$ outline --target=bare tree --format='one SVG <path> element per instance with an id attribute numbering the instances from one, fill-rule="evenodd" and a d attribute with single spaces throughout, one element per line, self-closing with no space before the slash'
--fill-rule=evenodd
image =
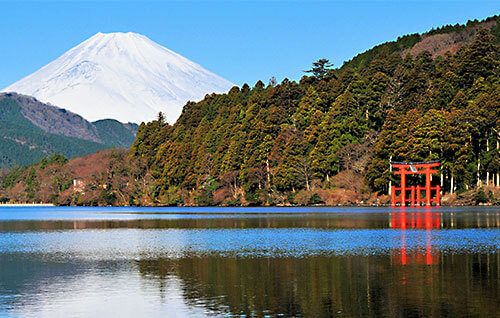
<path id="1" fill-rule="evenodd" d="M 312 171 L 311 162 L 308 156 L 300 156 L 293 162 L 291 167 L 293 171 L 294 171 L 299 174 L 304 178 L 306 189 L 308 191 L 310 191 L 310 180 L 312 175 Z"/>

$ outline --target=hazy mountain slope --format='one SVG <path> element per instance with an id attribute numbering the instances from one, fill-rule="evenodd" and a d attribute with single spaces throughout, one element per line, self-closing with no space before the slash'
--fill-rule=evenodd
<path id="1" fill-rule="evenodd" d="M 78 138 L 101 143 L 97 130 L 92 124 L 80 116 L 64 109 L 45 104 L 30 96 L 13 93 L 0 93 L 0 100 L 7 98 L 12 100 L 21 107 L 21 113 L 24 117 L 43 130 L 57 135 L 61 135 Z"/>
<path id="2" fill-rule="evenodd" d="M 7 98 L 3 98 L 0 102 L 0 168 L 10 167 L 15 164 L 22 165 L 26 165 L 38 161 L 42 158 L 55 153 L 63 154 L 67 157 L 74 157 L 92 153 L 110 147 L 102 144 L 72 137 L 57 135 L 49 133 L 36 126 L 30 121 L 23 116 L 21 106 L 11 99 Z"/>
<path id="3" fill-rule="evenodd" d="M 103 120 L 98 127 L 93 123 L 89 122 L 79 115 L 61 108 L 42 103 L 33 97 L 14 93 L 0 93 L 0 100 L 6 99 L 14 101 L 20 108 L 22 116 L 30 121 L 36 126 L 49 133 L 59 135 L 77 138 L 104 144 L 110 147 L 114 146 L 128 148 L 133 142 L 137 128 L 137 124 L 125 124 L 112 119 Z M 103 125 L 107 122 L 113 122 L 113 125 Z M 116 128 L 117 132 L 111 130 Z"/>
<path id="4" fill-rule="evenodd" d="M 63 154 L 67 157 L 72 157 L 86 155 L 103 149 L 115 147 L 127 148 L 134 142 L 137 125 L 133 124 L 124 124 L 111 119 L 90 123 L 80 116 L 66 110 L 42 103 L 32 97 L 13 93 L 2 93 L 0 97 L 0 167 L 10 167 L 15 164 L 26 165 L 36 162 L 43 158 L 55 153 Z"/>
<path id="5" fill-rule="evenodd" d="M 7 87 L 4 91 L 13 91 L 33 96 L 44 102 L 49 102 L 77 113 L 89 120 L 112 118 L 124 122 L 133 122 L 150 121 L 157 117 L 158 112 L 164 112 L 168 121 L 173 123 L 181 113 L 182 107 L 188 100 L 200 100 L 208 93 L 226 91 L 233 86 L 230 82 L 212 73 L 174 52 L 157 44 L 146 37 L 135 33 L 112 33 L 108 34 L 98 33 L 34 73 Z"/>

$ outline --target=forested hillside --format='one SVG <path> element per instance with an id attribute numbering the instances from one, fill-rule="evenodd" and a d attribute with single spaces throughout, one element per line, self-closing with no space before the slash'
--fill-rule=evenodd
<path id="1" fill-rule="evenodd" d="M 47 132 L 36 126 L 30 121 L 22 116 L 19 105 L 15 101 L 5 98 L 0 101 L 0 168 L 11 167 L 15 165 L 29 165 L 55 153 L 61 153 L 68 157 L 80 156 L 98 151 L 107 148 L 102 144 L 72 137 L 56 135 Z"/>
<path id="2" fill-rule="evenodd" d="M 108 119 L 91 123 L 80 116 L 61 108 L 42 103 L 32 97 L 13 93 L 0 93 L 0 168 L 9 168 L 15 165 L 29 165 L 53 154 L 62 154 L 69 158 L 86 155 L 104 149 L 115 147 L 128 148 L 134 141 L 137 124 L 124 124 L 114 120 Z"/>
<path id="3" fill-rule="evenodd" d="M 457 199 L 467 190 L 472 202 L 498 202 L 498 189 L 500 166 L 499 146 L 500 118 L 500 20 L 495 17 L 482 22 L 472 21 L 466 26 L 447 26 L 422 35 L 412 35 L 379 46 L 362 54 L 338 68 L 334 68 L 326 59 L 318 60 L 298 83 L 284 79 L 279 85 L 273 78 L 265 85 L 261 80 L 253 86 L 234 87 L 226 94 L 207 95 L 203 101 L 186 104 L 180 117 L 174 125 L 167 124 L 160 113 L 159 119 L 140 126 L 127 160 L 122 152 L 117 160 L 105 155 L 102 160 L 109 166 L 96 174 L 82 179 L 83 188 L 53 190 L 53 201 L 60 204 L 131 204 L 192 205 L 381 204 L 388 202 L 386 195 L 391 177 L 389 161 L 412 161 L 441 160 L 441 176 L 433 179 L 434 184 L 441 183 L 445 192 Z M 39 166 L 6 175 L 2 192 L 5 198 L 16 201 L 27 187 L 26 180 L 32 182 L 46 174 Z M 422 50 L 418 45 L 430 40 L 425 44 L 438 49 Z M 446 44 L 436 42 L 444 35 Z M 42 198 L 32 191 L 34 200 Z M 452 44 L 449 38 L 461 40 Z M 75 165 L 74 160 L 62 165 Z"/>
<path id="4" fill-rule="evenodd" d="M 160 195 L 168 201 L 171 195 L 183 189 L 195 194 L 195 202 L 202 204 L 216 204 L 233 201 L 257 204 L 295 202 L 324 202 L 329 197 L 320 191 L 342 187 L 361 193 L 371 190 L 386 192 L 390 177 L 388 160 L 404 161 L 441 160 L 443 165 L 443 185 L 448 189 L 466 189 L 490 182 L 500 169 L 497 147 L 499 124 L 499 53 L 497 20 L 488 19 L 490 29 L 479 29 L 474 22 L 470 29 L 460 28 L 460 32 L 477 30 L 472 41 L 454 54 L 450 52 L 438 57 L 425 50 L 413 58 L 406 45 L 394 50 L 391 46 L 382 46 L 370 60 L 363 55 L 339 69 L 330 68 L 326 59 L 316 62 L 310 72 L 297 83 L 286 80 L 277 85 L 259 82 L 253 87 L 233 88 L 228 94 L 207 96 L 203 101 L 186 105 L 180 119 L 171 127 L 161 120 L 140 126 L 131 155 L 146 158 L 160 187 Z M 364 176 L 369 189 L 358 183 Z"/>

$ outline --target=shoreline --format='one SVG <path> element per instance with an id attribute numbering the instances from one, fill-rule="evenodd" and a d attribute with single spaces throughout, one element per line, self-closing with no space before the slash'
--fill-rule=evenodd
<path id="1" fill-rule="evenodd" d="M 55 207 L 55 205 L 51 203 L 0 203 L 0 207 Z"/>
<path id="2" fill-rule="evenodd" d="M 186 205 L 173 206 L 163 205 L 139 205 L 135 206 L 125 205 L 101 206 L 79 205 L 57 205 L 50 203 L 0 203 L 0 208 L 3 207 L 112 207 L 119 208 L 121 207 L 132 208 L 136 207 L 141 208 L 274 208 L 344 208 L 349 207 L 366 208 L 370 207 L 377 208 L 389 207 L 396 208 L 428 208 L 451 207 L 477 207 L 481 206 L 488 207 L 500 206 L 493 204 L 446 204 L 427 206 L 397 206 L 393 207 L 389 204 L 369 205 L 356 204 L 322 205 L 273 205 L 251 206 L 230 206 L 220 205 L 208 206 Z"/>

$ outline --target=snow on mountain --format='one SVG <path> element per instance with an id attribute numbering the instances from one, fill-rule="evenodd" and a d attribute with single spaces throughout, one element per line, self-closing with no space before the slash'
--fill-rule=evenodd
<path id="1" fill-rule="evenodd" d="M 133 122 L 150 121 L 156 118 L 160 111 L 164 113 L 168 122 L 173 123 L 179 116 L 185 103 L 190 100 L 195 101 L 201 100 L 205 95 L 213 92 L 220 93 L 228 91 L 233 84 L 195 63 L 139 34 L 133 33 L 99 33 L 70 50 L 57 59 L 43 67 L 39 70 L 4 89 L 5 92 L 15 92 L 33 96 L 42 101 L 68 109 L 91 121 L 107 118 L 112 118 L 124 122 Z"/>

